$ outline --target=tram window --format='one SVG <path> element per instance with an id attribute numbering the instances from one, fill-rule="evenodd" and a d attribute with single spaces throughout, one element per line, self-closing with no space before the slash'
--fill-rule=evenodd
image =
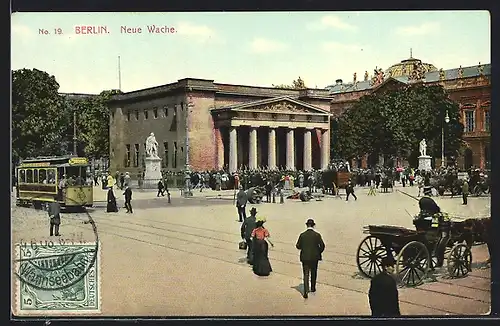
<path id="1" fill-rule="evenodd" d="M 26 181 L 26 170 L 22 169 L 23 170 L 19 170 L 19 183 L 25 183 Z"/>
<path id="2" fill-rule="evenodd" d="M 30 170 L 26 170 L 26 183 L 33 183 L 33 170 L 29 169 Z"/>
<path id="3" fill-rule="evenodd" d="M 38 175 L 39 179 L 39 183 L 47 184 L 48 183 L 47 176 L 47 170 L 45 169 L 39 169 L 39 173 L 38 171 L 39 177 Z"/>
<path id="4" fill-rule="evenodd" d="M 56 183 L 55 176 L 55 169 L 48 169 L 47 172 L 47 179 L 49 184 L 54 184 Z"/>
<path id="5" fill-rule="evenodd" d="M 39 170 L 35 169 L 33 171 L 33 183 L 39 183 L 38 176 L 38 171 Z"/>
<path id="6" fill-rule="evenodd" d="M 70 167 L 66 168 L 67 180 L 68 178 L 68 184 L 84 185 L 86 181 L 86 168 L 84 167 L 72 166 L 74 167 Z"/>

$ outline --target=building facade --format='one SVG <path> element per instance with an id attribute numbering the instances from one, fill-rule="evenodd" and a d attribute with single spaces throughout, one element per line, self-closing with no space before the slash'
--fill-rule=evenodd
<path id="1" fill-rule="evenodd" d="M 388 88 L 397 89 L 398 84 L 406 84 L 417 79 L 428 84 L 441 84 L 449 93 L 451 98 L 460 104 L 465 131 L 464 136 L 466 148 L 458 163 L 462 168 L 472 165 L 488 169 L 490 157 L 490 87 L 491 65 L 480 65 L 443 71 L 430 64 L 422 63 L 420 59 L 410 58 L 390 67 L 384 72 L 380 69 L 375 70 L 372 77 L 365 73 L 363 80 L 358 81 L 355 74 L 352 82 L 344 83 L 340 80 L 325 89 L 289 89 L 223 84 L 209 80 L 189 78 L 165 85 L 116 95 L 110 100 L 110 169 L 135 174 L 144 170 L 145 140 L 152 131 L 159 145 L 159 151 L 164 169 L 174 171 L 183 170 L 187 161 L 193 170 L 208 170 L 226 168 L 233 172 L 242 167 L 253 169 L 257 168 L 320 169 L 325 168 L 330 160 L 330 121 L 341 114 L 361 97 Z M 366 156 L 359 164 L 367 167 Z"/>
<path id="2" fill-rule="evenodd" d="M 345 83 L 338 79 L 335 84 L 327 87 L 333 97 L 331 104 L 331 112 L 334 118 L 339 117 L 344 111 L 355 103 L 362 96 L 374 93 L 387 87 L 397 88 L 398 84 L 403 85 L 416 81 L 422 82 L 428 85 L 441 85 L 447 92 L 452 100 L 459 104 L 461 111 L 461 122 L 464 126 L 464 148 L 457 160 L 458 166 L 466 169 L 473 166 L 483 169 L 490 169 L 490 121 L 491 99 L 491 65 L 487 64 L 446 70 L 438 69 L 431 64 L 425 63 L 418 59 L 412 57 L 392 66 L 384 72 L 380 69 L 376 69 L 371 77 L 365 72 L 363 80 L 358 81 L 355 73 L 352 81 Z M 353 164 L 362 167 L 367 167 L 367 156 Z M 440 158 L 435 161 L 440 163 Z"/>
<path id="3" fill-rule="evenodd" d="M 325 168 L 330 160 L 330 98 L 328 90 L 307 89 L 299 90 L 219 84 L 211 80 L 194 79 L 190 78 L 162 86 L 117 95 L 109 102 L 110 112 L 110 169 L 130 172 L 135 175 L 144 169 L 145 140 L 152 131 L 159 145 L 159 152 L 164 169 L 174 171 L 183 170 L 187 160 L 192 170 L 208 170 L 228 168 L 231 172 L 243 167 L 251 169 L 262 168 L 316 169 Z"/>

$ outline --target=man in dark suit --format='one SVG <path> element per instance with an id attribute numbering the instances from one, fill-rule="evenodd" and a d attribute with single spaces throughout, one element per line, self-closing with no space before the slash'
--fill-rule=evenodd
<path id="1" fill-rule="evenodd" d="M 303 270 L 303 276 L 304 290 L 303 297 L 308 299 L 309 285 L 309 274 L 311 278 L 311 292 L 316 292 L 316 286 L 318 263 L 322 258 L 322 253 L 325 249 L 325 245 L 320 234 L 314 229 L 315 223 L 313 219 L 308 219 L 306 223 L 307 230 L 300 234 L 296 246 L 297 249 L 301 250 L 300 255 L 300 261 L 302 262 Z"/>
<path id="2" fill-rule="evenodd" d="M 123 194 L 125 198 L 125 207 L 127 210 L 126 214 L 127 213 L 133 213 L 132 206 L 131 207 L 132 192 L 130 186 L 127 186 Z"/>
<path id="3" fill-rule="evenodd" d="M 239 218 L 239 222 L 243 222 L 243 221 L 246 217 L 246 205 L 248 200 L 247 193 L 242 189 L 244 188 L 240 188 L 239 192 L 237 194 L 236 204 L 238 212 Z"/>
<path id="4" fill-rule="evenodd" d="M 393 272 L 394 260 L 389 257 L 383 257 L 382 262 L 383 272 L 377 275 L 371 279 L 371 283 L 369 291 L 369 301 L 373 317 L 391 317 L 400 316 L 399 301 L 397 285 L 395 278 L 392 274 Z"/>
<path id="5" fill-rule="evenodd" d="M 254 263 L 253 262 L 252 239 L 251 238 L 252 231 L 256 228 L 256 215 L 257 211 L 255 207 L 253 207 L 250 211 L 250 216 L 246 218 L 242 224 L 241 229 L 241 238 L 245 240 L 247 244 L 247 262 L 250 264 Z"/>
<path id="6" fill-rule="evenodd" d="M 59 232 L 60 220 L 60 213 L 61 207 L 60 209 L 60 205 L 57 201 L 55 202 L 50 202 L 48 206 L 48 213 L 50 220 L 50 236 L 53 236 L 55 230 L 55 236 L 60 236 Z"/>

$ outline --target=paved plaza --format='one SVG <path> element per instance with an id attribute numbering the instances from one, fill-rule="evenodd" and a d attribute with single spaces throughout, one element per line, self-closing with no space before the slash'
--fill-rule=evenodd
<path id="1" fill-rule="evenodd" d="M 380 224 L 413 227 L 411 215 L 418 213 L 418 202 L 397 190 L 402 190 L 416 196 L 418 189 L 396 187 L 394 192 L 368 197 L 368 188 L 356 188 L 358 201 L 327 197 L 320 201 L 285 200 L 285 203 L 248 205 L 247 212 L 255 205 L 259 216 L 266 217 L 274 248 L 270 247 L 269 256 L 273 271 L 269 277 L 257 277 L 246 262 L 246 252 L 237 248 L 240 240 L 240 226 L 233 200 L 233 191 L 194 191 L 194 198 L 183 199 L 178 191 L 172 192 L 172 204 L 167 203 L 167 197 L 156 198 L 156 191 L 134 191 L 132 204 L 135 213 L 126 215 L 124 208 L 117 213 L 105 213 L 106 191 L 95 187 L 96 207 L 88 210 L 96 223 L 100 245 L 100 287 L 102 303 L 101 311 L 104 316 L 261 316 L 304 315 L 324 316 L 341 315 L 370 315 L 367 292 L 371 281 L 359 275 L 356 263 L 357 246 L 365 236 L 362 232 L 363 225 Z M 403 288 L 399 290 L 401 315 L 431 315 L 486 314 L 490 308 L 490 268 L 483 263 L 489 258 L 485 245 L 473 247 L 473 271 L 464 279 L 452 279 L 439 275 L 415 288 Z M 295 244 L 300 233 L 305 230 L 305 221 L 312 217 L 316 222 L 316 228 L 322 235 L 327 248 L 319 265 L 317 291 L 307 299 L 302 298 L 302 270 Z M 13 206 L 12 228 L 13 242 L 48 239 L 49 227 L 46 212 Z M 443 210 L 460 217 L 489 217 L 490 197 L 470 198 L 467 206 L 461 205 L 461 198 L 442 197 L 435 199 Z M 94 235 L 84 213 L 62 213 L 61 238 L 81 237 L 94 242 Z M 115 191 L 119 206 L 123 207 L 123 197 L 120 191 Z"/>

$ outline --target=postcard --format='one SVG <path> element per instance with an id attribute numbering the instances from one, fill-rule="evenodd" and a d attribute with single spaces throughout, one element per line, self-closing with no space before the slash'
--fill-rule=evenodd
<path id="1" fill-rule="evenodd" d="M 296 12 L 16 13 L 12 14 L 12 181 L 11 307 L 13 316 L 54 318 L 67 316 L 164 317 L 350 316 L 489 315 L 491 300 L 491 146 L 490 124 L 491 96 L 490 17 L 488 11 L 431 11 Z"/>

